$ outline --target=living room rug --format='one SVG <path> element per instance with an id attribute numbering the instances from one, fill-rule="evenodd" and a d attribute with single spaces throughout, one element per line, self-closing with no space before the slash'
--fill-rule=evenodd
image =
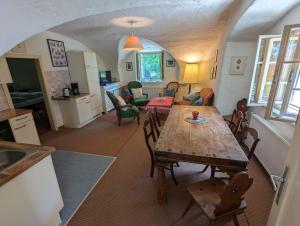
<path id="1" fill-rule="evenodd" d="M 61 219 L 62 221 L 61 226 L 66 225 L 71 218 L 76 212 L 80 206 L 95 186 L 100 180 L 113 163 L 116 157 L 112 157 L 90 154 L 67 151 L 57 151 L 52 154 L 53 163 L 59 185 L 61 190 L 62 196 L 64 202 L 64 206 L 60 213 Z"/>

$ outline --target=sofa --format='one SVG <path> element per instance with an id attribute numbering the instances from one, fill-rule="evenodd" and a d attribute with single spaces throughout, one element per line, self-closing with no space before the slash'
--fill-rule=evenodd
<path id="1" fill-rule="evenodd" d="M 200 106 L 212 106 L 213 102 L 214 94 L 213 90 L 210 88 L 202 88 L 200 92 L 196 92 L 193 94 L 198 94 L 199 97 L 196 99 L 192 101 L 186 97 L 183 97 L 183 100 L 182 100 L 176 103 L 179 105 L 195 105 L 195 102 L 200 99 L 201 99 L 201 103 Z"/>

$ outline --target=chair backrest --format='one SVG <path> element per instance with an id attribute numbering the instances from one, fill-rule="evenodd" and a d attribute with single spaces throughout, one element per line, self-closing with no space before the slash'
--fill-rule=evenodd
<path id="1" fill-rule="evenodd" d="M 203 105 L 204 106 L 211 106 L 213 104 L 213 100 L 214 94 L 213 89 L 209 88 L 203 88 L 202 90 L 201 88 L 200 95 L 203 99 L 204 100 Z"/>
<path id="2" fill-rule="evenodd" d="M 152 161 L 154 160 L 154 156 L 152 147 L 150 141 L 151 143 L 151 138 L 153 143 L 156 143 L 156 138 L 154 132 L 154 130 L 153 125 L 150 114 L 146 119 L 145 119 L 143 127 L 144 132 L 144 136 L 145 142 L 147 147 Z"/>
<path id="3" fill-rule="evenodd" d="M 129 91 L 131 92 L 131 89 L 136 88 L 142 88 L 142 84 L 138 81 L 130 81 L 127 86 L 128 86 Z"/>
<path id="4" fill-rule="evenodd" d="M 250 178 L 248 174 L 245 172 L 239 172 L 232 178 L 229 184 L 225 186 L 220 196 L 221 201 L 220 202 L 217 206 L 214 212 L 216 216 L 224 214 L 230 211 L 233 211 L 239 208 L 243 199 L 243 195 L 248 191 L 251 186 L 253 182 L 253 178 Z"/>
<path id="5" fill-rule="evenodd" d="M 178 91 L 179 87 L 179 83 L 177 82 L 171 82 L 167 84 L 165 88 L 166 89 L 173 89 L 174 91 L 174 96 Z"/>
<path id="6" fill-rule="evenodd" d="M 160 135 L 160 132 L 158 128 L 158 127 L 162 126 L 161 125 L 158 115 L 157 109 L 155 106 L 150 113 L 149 111 L 150 118 L 152 122 L 153 126 L 154 129 L 156 133 L 156 134 L 157 139 Z"/>
<path id="7" fill-rule="evenodd" d="M 242 99 L 237 102 L 236 109 L 237 111 L 241 111 L 244 115 L 244 118 L 246 118 L 247 112 L 249 108 L 247 105 L 247 100 L 248 99 L 244 98 Z"/>
<path id="8" fill-rule="evenodd" d="M 229 123 L 229 127 L 231 130 L 234 136 L 236 136 L 238 133 L 240 129 L 242 122 L 244 118 L 244 114 L 240 111 L 234 110 L 232 115 L 231 120 Z"/>
<path id="9" fill-rule="evenodd" d="M 116 98 L 112 92 L 106 91 L 106 93 L 111 101 L 116 111 L 119 112 L 120 110 L 119 104 Z"/>
<path id="10" fill-rule="evenodd" d="M 239 141 L 242 147 L 246 149 L 248 159 L 250 160 L 254 154 L 256 148 L 258 143 L 259 143 L 261 139 L 259 137 L 259 133 L 255 128 L 251 128 L 246 125 L 243 130 Z M 246 140 L 249 134 L 251 136 L 252 141 L 250 145 L 248 144 L 247 144 Z"/>

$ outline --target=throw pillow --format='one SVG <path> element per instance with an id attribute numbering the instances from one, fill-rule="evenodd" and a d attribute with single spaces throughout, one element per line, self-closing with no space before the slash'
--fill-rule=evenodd
<path id="1" fill-rule="evenodd" d="M 192 103 L 193 103 L 200 97 L 200 93 L 198 92 L 193 92 L 195 93 L 190 93 L 187 97 L 186 95 L 186 99 L 190 101 Z"/>
<path id="2" fill-rule="evenodd" d="M 116 98 L 118 102 L 119 105 L 122 106 L 127 105 L 124 99 L 120 96 L 116 96 Z M 127 107 L 123 108 L 119 108 L 121 109 L 119 110 L 126 111 L 129 109 Z"/>
<path id="3" fill-rule="evenodd" d="M 172 88 L 168 88 L 170 89 L 166 89 L 166 90 L 165 93 L 166 91 L 166 96 L 173 97 L 175 96 L 175 90 Z"/>
<path id="4" fill-rule="evenodd" d="M 144 98 L 144 96 L 142 92 L 142 88 L 134 88 L 132 89 L 131 90 L 132 94 L 134 99 L 139 98 Z"/>
<path id="5" fill-rule="evenodd" d="M 204 101 L 203 97 L 200 96 L 200 98 L 191 104 L 194 106 L 203 106 Z"/>

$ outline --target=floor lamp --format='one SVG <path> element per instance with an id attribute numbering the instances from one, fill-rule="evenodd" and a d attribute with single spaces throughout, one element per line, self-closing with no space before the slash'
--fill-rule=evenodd
<path id="1" fill-rule="evenodd" d="M 187 63 L 185 67 L 183 81 L 183 83 L 189 84 L 189 94 L 191 91 L 191 84 L 194 84 L 199 82 L 199 64 L 197 63 Z"/>

